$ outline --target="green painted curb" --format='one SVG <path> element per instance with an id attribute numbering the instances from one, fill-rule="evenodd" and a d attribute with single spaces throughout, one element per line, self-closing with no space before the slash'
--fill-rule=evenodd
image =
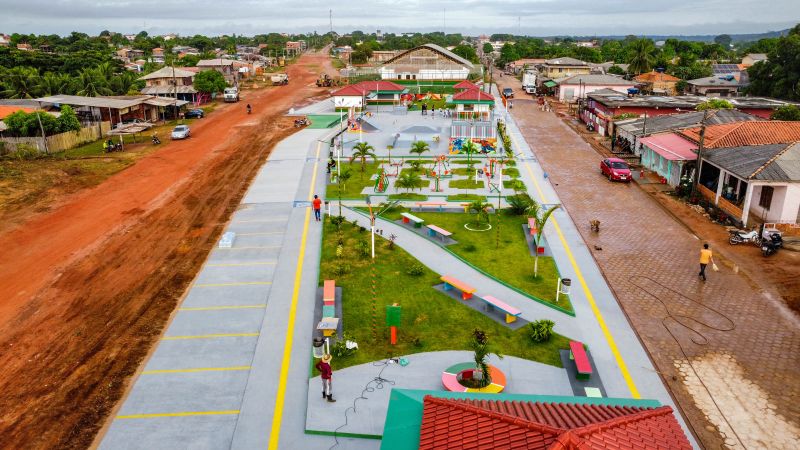
<path id="1" fill-rule="evenodd" d="M 310 430 L 304 430 L 305 434 L 318 435 L 329 436 L 346 437 L 353 438 L 370 439 L 379 440 L 383 439 L 381 435 L 362 434 L 357 433 L 335 432 L 328 431 Z"/>

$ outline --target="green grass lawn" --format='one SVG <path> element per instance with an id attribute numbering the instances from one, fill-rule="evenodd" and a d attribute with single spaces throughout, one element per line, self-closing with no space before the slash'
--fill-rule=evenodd
<path id="1" fill-rule="evenodd" d="M 423 352 L 449 350 L 468 350 L 472 331 L 477 328 L 486 331 L 493 344 L 505 354 L 561 367 L 558 350 L 568 348 L 568 339 L 555 333 L 548 343 L 534 343 L 529 339 L 526 328 L 513 331 L 432 288 L 439 283 L 438 275 L 421 265 L 421 275 L 415 276 L 408 274 L 409 268 L 420 263 L 397 245 L 392 251 L 388 247 L 388 242 L 381 238 L 376 239 L 376 255 L 374 270 L 378 294 L 374 302 L 372 296 L 372 273 L 370 259 L 359 255 L 356 246 L 358 241 L 368 242 L 369 232 L 360 232 L 348 223 L 342 224 L 343 250 L 341 257 L 336 257 L 337 235 L 335 226 L 326 219 L 320 267 L 320 280 L 335 279 L 338 286 L 342 286 L 343 332 L 359 344 L 359 350 L 352 355 L 340 358 L 334 357 L 333 364 L 334 370 L 382 359 L 391 356 Z M 402 306 L 402 323 L 398 330 L 398 342 L 396 346 L 389 345 L 389 331 L 385 324 L 385 307 L 394 303 Z M 377 328 L 373 329 L 373 308 L 375 304 Z M 347 271 L 337 276 L 337 267 Z M 365 218 L 360 221 L 361 225 L 368 223 Z M 377 335 L 377 342 L 373 337 L 373 330 Z"/>
<path id="2" fill-rule="evenodd" d="M 425 195 L 417 193 L 401 193 L 399 194 L 392 194 L 388 196 L 389 200 L 409 200 L 424 201 L 429 198 Z"/>
<path id="3" fill-rule="evenodd" d="M 515 179 L 511 180 L 506 180 L 503 182 L 504 188 L 509 189 L 513 189 L 519 191 L 526 191 L 526 186 L 521 180 Z"/>
<path id="4" fill-rule="evenodd" d="M 466 223 L 474 224 L 475 214 L 426 212 L 413 212 L 414 216 L 424 219 L 426 224 L 433 224 L 453 233 L 452 238 L 459 243 L 446 247 L 451 251 L 487 273 L 543 301 L 571 311 L 572 307 L 568 298 L 561 296 L 557 305 L 555 301 L 555 294 L 558 276 L 558 270 L 552 257 L 539 256 L 538 265 L 538 277 L 533 276 L 534 258 L 529 251 L 522 227 L 528 221 L 525 216 L 510 215 L 507 210 L 502 210 L 501 214 L 490 214 L 490 222 L 493 226 L 492 230 L 484 232 L 469 231 L 463 227 Z M 383 215 L 390 220 L 398 220 L 403 209 L 397 208 Z M 498 247 L 498 224 L 500 231 Z"/>
<path id="5" fill-rule="evenodd" d="M 518 178 L 520 175 L 519 170 L 516 168 L 507 168 L 503 170 L 503 174 L 507 175 L 513 178 Z"/>
<path id="6" fill-rule="evenodd" d="M 485 184 L 481 181 L 477 181 L 468 179 L 463 179 L 459 180 L 452 180 L 447 183 L 450 188 L 461 189 L 483 189 Z"/>
<path id="7" fill-rule="evenodd" d="M 478 200 L 485 201 L 487 197 L 473 194 L 459 194 L 457 195 L 452 195 L 447 197 L 447 201 L 455 201 L 470 202 Z"/>
<path id="8" fill-rule="evenodd" d="M 381 162 L 368 162 L 363 173 L 361 171 L 361 167 L 360 162 L 356 161 L 351 164 L 347 162 L 343 158 L 341 166 L 342 171 L 351 170 L 351 177 L 342 187 L 341 198 L 357 198 L 362 197 L 361 191 L 366 187 L 373 187 L 376 181 L 371 179 L 378 169 Z M 335 184 L 328 184 L 326 192 L 326 198 L 330 200 L 338 198 L 339 194 L 338 191 L 339 187 Z"/>

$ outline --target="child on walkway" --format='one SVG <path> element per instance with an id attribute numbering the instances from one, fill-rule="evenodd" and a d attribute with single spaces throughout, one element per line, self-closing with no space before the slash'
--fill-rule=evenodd
<path id="1" fill-rule="evenodd" d="M 328 402 L 333 402 L 337 401 L 332 396 L 332 369 L 330 365 L 331 355 L 325 354 L 315 366 L 317 370 L 321 373 L 322 385 L 322 395 L 324 399 L 326 398 Z"/>

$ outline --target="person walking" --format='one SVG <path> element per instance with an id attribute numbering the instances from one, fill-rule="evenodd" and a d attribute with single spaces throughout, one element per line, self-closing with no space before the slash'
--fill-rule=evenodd
<path id="1" fill-rule="evenodd" d="M 321 375 L 322 385 L 322 393 L 323 399 L 327 399 L 328 402 L 337 402 L 332 396 L 332 369 L 330 365 L 330 362 L 332 358 L 330 354 L 325 354 L 315 366 Z"/>
<path id="2" fill-rule="evenodd" d="M 700 277 L 702 277 L 703 281 L 706 281 L 706 276 L 705 271 L 708 264 L 710 263 L 712 264 L 712 268 L 716 266 L 713 259 L 713 253 L 709 248 L 709 244 L 705 243 L 702 250 L 700 252 L 700 271 L 698 275 Z"/>
<path id="3" fill-rule="evenodd" d="M 321 221 L 321 206 L 322 202 L 318 195 L 314 195 L 314 198 L 312 202 L 313 207 L 316 221 Z"/>
<path id="4" fill-rule="evenodd" d="M 423 103 L 421 109 L 421 115 L 427 115 L 427 104 Z"/>

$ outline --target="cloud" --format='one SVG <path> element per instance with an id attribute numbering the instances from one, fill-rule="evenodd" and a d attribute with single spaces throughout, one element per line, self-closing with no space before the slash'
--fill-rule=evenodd
<path id="1" fill-rule="evenodd" d="M 434 1 L 344 0 L 334 3 L 311 0 L 292 2 L 269 0 L 193 0 L 104 0 L 100 2 L 84 0 L 0 0 L 0 31 L 6 32 L 67 34 L 72 31 L 95 33 L 105 29 L 123 32 L 134 32 L 144 29 L 150 32 L 178 32 L 182 34 L 252 34 L 276 31 L 327 31 L 329 27 L 329 9 L 333 8 L 334 27 L 339 33 L 353 30 L 418 31 L 443 30 L 468 34 L 520 32 L 531 35 L 575 34 L 582 35 L 607 34 L 704 34 L 760 32 L 790 27 L 800 20 L 800 11 L 795 0 L 772 0 L 768 8 L 755 6 L 751 0 L 672 0 L 668 2 L 617 0 L 450 0 Z"/>

